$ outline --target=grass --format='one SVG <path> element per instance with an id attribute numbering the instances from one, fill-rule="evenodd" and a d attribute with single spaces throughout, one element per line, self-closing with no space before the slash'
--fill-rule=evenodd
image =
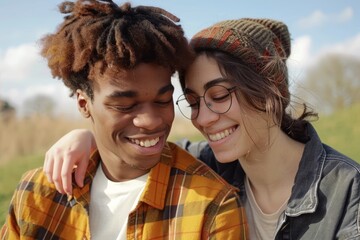
<path id="1" fill-rule="evenodd" d="M 1 226 L 5 219 L 8 210 L 10 201 L 14 191 L 21 177 L 27 170 L 35 168 L 42 166 L 43 162 L 43 154 L 36 154 L 23 157 L 14 159 L 3 166 L 0 166 L 0 190 L 1 188 L 0 197 L 0 222 Z"/>
<path id="2" fill-rule="evenodd" d="M 320 115 L 319 120 L 313 123 L 321 138 L 323 142 L 339 151 L 360 163 L 360 109 L 360 104 L 356 104 L 346 109 L 343 109 L 331 115 L 325 116 Z"/>

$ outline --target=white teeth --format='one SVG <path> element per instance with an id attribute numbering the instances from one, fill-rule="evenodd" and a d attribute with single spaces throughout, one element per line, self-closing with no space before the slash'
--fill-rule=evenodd
<path id="1" fill-rule="evenodd" d="M 222 139 L 228 136 L 233 132 L 234 132 L 234 128 L 229 128 L 231 129 L 227 129 L 221 132 L 214 134 L 210 134 L 208 135 L 210 140 L 213 141 L 217 141 Z"/>
<path id="2" fill-rule="evenodd" d="M 148 148 L 146 147 L 151 147 L 155 145 L 159 142 L 159 137 L 157 137 L 157 138 L 149 140 L 150 139 L 142 140 L 134 139 L 130 139 L 131 141 L 132 142 L 140 146 L 144 147 Z"/>

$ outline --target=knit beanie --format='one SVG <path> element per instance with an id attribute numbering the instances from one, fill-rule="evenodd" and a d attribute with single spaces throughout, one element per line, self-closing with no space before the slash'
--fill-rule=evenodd
<path id="1" fill-rule="evenodd" d="M 235 20 L 228 20 L 217 23 L 201 31 L 194 35 L 190 42 L 195 51 L 203 49 L 209 49 L 220 50 L 228 53 L 235 57 L 239 58 L 249 67 L 254 71 L 266 77 L 273 78 L 283 77 L 287 80 L 287 71 L 283 72 L 279 75 L 279 70 L 269 66 L 269 63 L 275 59 L 278 63 L 281 62 L 286 66 L 286 60 L 290 54 L 290 35 L 287 26 L 282 22 L 270 19 L 243 18 Z"/>

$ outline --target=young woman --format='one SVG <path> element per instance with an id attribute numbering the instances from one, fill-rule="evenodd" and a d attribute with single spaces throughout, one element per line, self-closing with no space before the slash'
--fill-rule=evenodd
<path id="1" fill-rule="evenodd" d="M 201 31 L 192 38 L 190 44 L 198 55 L 190 67 L 180 74 L 180 80 L 184 93 L 176 102 L 183 115 L 191 120 L 194 125 L 207 139 L 208 143 L 191 143 L 185 140 L 179 144 L 210 166 L 226 180 L 239 189 L 239 194 L 245 205 L 250 228 L 251 239 L 360 239 L 360 165 L 323 143 L 307 119 L 317 115 L 307 110 L 305 104 L 301 116 L 295 119 L 290 112 L 290 97 L 286 61 L 290 54 L 290 35 L 284 23 L 269 19 L 245 19 L 223 21 Z M 77 165 L 75 176 L 77 184 L 82 184 L 82 177 L 89 154 L 89 148 L 95 148 L 90 131 L 78 130 L 68 134 L 48 151 L 44 165 L 44 170 L 60 191 L 71 192 L 71 173 L 73 166 Z M 59 151 L 63 157 L 56 159 L 53 155 L 60 156 Z M 69 137 L 74 145 L 69 145 Z"/>

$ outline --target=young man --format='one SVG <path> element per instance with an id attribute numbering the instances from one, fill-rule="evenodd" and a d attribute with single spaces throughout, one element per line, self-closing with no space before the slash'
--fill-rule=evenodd
<path id="1" fill-rule="evenodd" d="M 49 182 L 41 169 L 31 170 L 24 175 L 13 197 L 6 222 L 1 231 L 1 239 L 156 239 L 247 239 L 247 228 L 242 206 L 234 190 L 207 167 L 173 144 L 166 142 L 174 117 L 171 77 L 174 72 L 186 67 L 192 56 L 181 28 L 173 22 L 179 19 L 162 9 L 151 7 L 140 7 L 132 8 L 128 2 L 120 7 L 111 1 L 89 1 L 78 0 L 76 3 L 65 2 L 60 5 L 61 12 L 67 14 L 63 22 L 54 34 L 49 34 L 42 39 L 42 54 L 46 59 L 54 77 L 60 78 L 76 97 L 79 110 L 83 116 L 91 121 L 94 136 L 98 149 L 92 154 L 86 176 L 84 188 L 75 187 L 72 196 L 68 197 L 56 191 L 54 185 Z"/>

